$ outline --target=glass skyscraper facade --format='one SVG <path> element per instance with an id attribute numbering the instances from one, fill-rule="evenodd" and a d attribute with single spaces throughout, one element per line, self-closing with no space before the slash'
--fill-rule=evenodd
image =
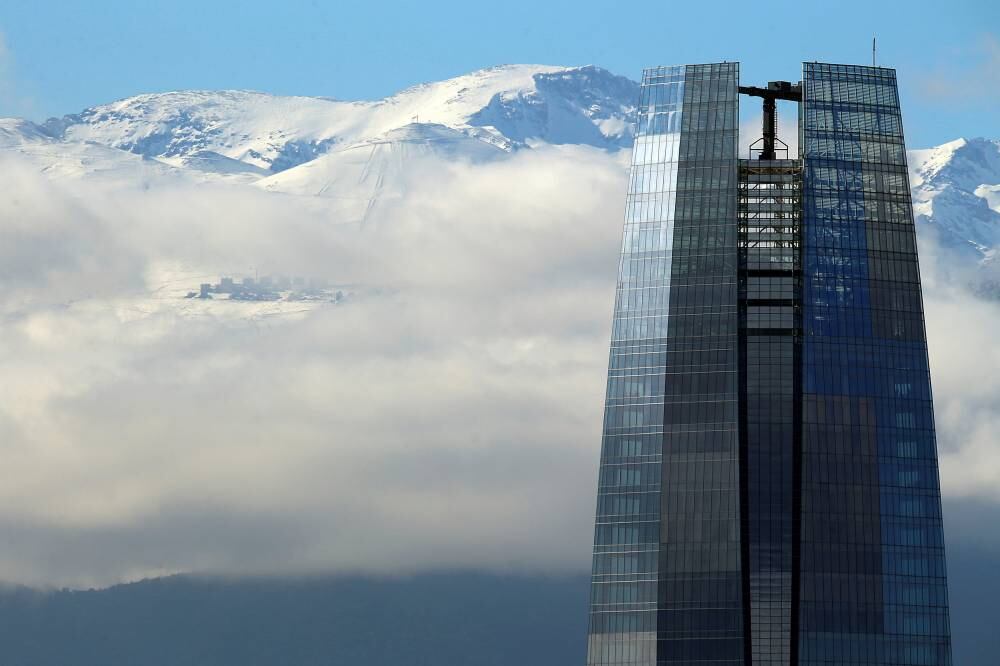
<path id="1" fill-rule="evenodd" d="M 796 93 L 799 104 L 799 155 L 740 160 L 738 63 L 649 68 L 643 76 L 615 304 L 599 480 L 587 664 L 944 666 L 951 664 L 936 448 L 917 258 L 895 74 L 884 68 L 806 63 Z"/>

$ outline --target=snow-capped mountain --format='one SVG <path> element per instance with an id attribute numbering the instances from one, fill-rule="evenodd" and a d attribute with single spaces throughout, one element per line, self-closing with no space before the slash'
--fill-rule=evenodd
<path id="1" fill-rule="evenodd" d="M 1000 245 L 1000 141 L 981 138 L 956 140 L 931 149 L 910 151 L 909 157 L 915 216 L 918 225 L 927 225 L 937 232 L 943 245 L 967 260 L 992 259 Z"/>
<path id="2" fill-rule="evenodd" d="M 365 142 L 389 140 L 402 129 L 415 124 L 436 125 L 508 152 L 537 142 L 586 144 L 610 149 L 631 145 L 631 118 L 637 98 L 637 83 L 593 66 L 568 68 L 534 65 L 510 65 L 491 68 L 440 82 L 419 85 L 379 101 L 349 102 L 314 97 L 283 97 L 248 91 L 191 91 L 141 95 L 87 109 L 80 113 L 46 121 L 38 130 L 58 139 L 79 142 L 93 142 L 181 166 L 261 174 L 278 173 L 310 161 L 323 154 Z M 446 142 L 458 139 L 447 135 Z"/>
<path id="3" fill-rule="evenodd" d="M 85 177 L 112 165 L 144 175 L 250 184 L 272 192 L 327 198 L 331 215 L 342 221 L 365 221 L 377 201 L 398 192 L 396 185 L 416 158 L 427 155 L 472 162 L 489 161 L 540 145 L 573 144 L 614 151 L 631 145 L 639 84 L 595 66 L 569 68 L 537 65 L 507 65 L 482 70 L 448 80 L 415 86 L 382 100 L 346 102 L 327 98 L 280 96 L 248 91 L 186 91 L 139 95 L 38 124 L 16 119 L 0 121 L 0 147 L 28 156 L 41 170 Z"/>
<path id="4" fill-rule="evenodd" d="M 505 157 L 508 153 L 493 143 L 484 141 L 442 124 L 411 123 L 377 137 L 332 150 L 300 165 L 258 180 L 253 184 L 268 191 L 327 198 L 331 213 L 342 219 L 365 221 L 377 203 L 401 194 L 399 181 L 416 168 L 420 158 L 433 156 L 473 163 L 485 162 Z"/>
<path id="5" fill-rule="evenodd" d="M 31 165 L 36 170 L 53 179 L 66 178 L 87 178 L 93 180 L 108 180 L 119 185 L 142 185 L 151 180 L 167 181 L 186 177 L 183 172 L 164 163 L 114 148 L 90 142 L 68 141 L 55 138 L 48 134 L 43 127 L 26 120 L 11 118 L 0 118 L 0 157 L 17 157 L 20 165 Z"/>
<path id="6" fill-rule="evenodd" d="M 638 84 L 600 68 L 514 65 L 490 68 L 444 81 L 415 86 L 382 100 L 348 102 L 325 98 L 278 96 L 246 91 L 187 91 L 140 95 L 41 123 L 0 118 L 0 162 L 4 169 L 42 174 L 50 180 L 75 180 L 51 191 L 82 202 L 110 225 L 133 233 L 132 216 L 153 220 L 156 199 L 170 211 L 149 224 L 169 235 L 180 225 L 193 225 L 177 248 L 151 244 L 143 278 L 149 294 L 128 294 L 112 303 L 116 311 L 141 312 L 145 317 L 168 309 L 196 318 L 211 312 L 258 319 L 304 312 L 317 306 L 318 301 L 236 301 L 220 310 L 215 298 L 186 298 L 203 284 L 229 276 L 242 279 L 249 264 L 296 277 L 347 277 L 325 266 L 303 267 L 258 238 L 292 238 L 354 232 L 356 225 L 394 217 L 376 214 L 393 206 L 407 193 L 408 183 L 448 164 L 476 165 L 506 160 L 518 154 L 537 156 L 550 149 L 583 157 L 603 155 L 617 164 L 620 149 L 631 146 Z M 225 217 L 234 205 L 276 211 L 257 216 L 257 233 L 243 233 L 246 213 Z M 324 225 L 306 224 L 303 219 L 323 220 Z M 141 208 L 148 205 L 151 212 L 144 218 Z"/>
<path id="7" fill-rule="evenodd" d="M 329 98 L 278 96 L 248 91 L 187 91 L 139 95 L 38 124 L 19 119 L 0 119 L 0 153 L 16 152 L 49 176 L 120 179 L 144 184 L 162 179 L 226 182 L 277 193 L 321 198 L 337 221 L 364 221 L 378 201 L 399 192 L 395 185 L 421 157 L 429 155 L 473 163 L 489 162 L 545 145 L 576 144 L 614 152 L 631 145 L 639 84 L 595 66 L 569 67 L 506 64 L 442 81 L 418 85 L 378 101 L 341 101 Z M 967 262 L 991 261 L 1000 245 L 1000 140 L 961 139 L 932 148 L 909 152 L 916 220 Z"/>

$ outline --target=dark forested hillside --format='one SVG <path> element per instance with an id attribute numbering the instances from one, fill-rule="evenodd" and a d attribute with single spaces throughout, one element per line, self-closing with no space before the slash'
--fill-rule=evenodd
<path id="1" fill-rule="evenodd" d="M 586 577 L 555 578 L 499 576 L 468 573 L 448 573 L 394 579 L 344 578 L 266 579 L 223 581 L 178 576 L 123 585 L 103 590 L 42 592 L 23 589 L 0 591 L 0 665 L 13 666 L 197 665 L 201 666 L 304 665 L 512 665 L 579 666 L 584 663 L 588 586 Z"/>
<path id="2" fill-rule="evenodd" d="M 313 666 L 339 664 L 354 666 L 584 666 L 588 579 L 582 575 L 558 578 L 503 576 L 463 572 L 380 579 L 362 577 L 222 580 L 177 576 L 112 587 L 104 590 L 40 592 L 23 588 L 0 590 L 0 666 Z M 1000 650 L 1000 635 L 994 628 L 1000 590 L 1000 576 L 983 574 L 996 568 L 993 551 L 954 546 L 949 553 L 949 566 L 955 663 L 961 666 L 994 666 Z"/>

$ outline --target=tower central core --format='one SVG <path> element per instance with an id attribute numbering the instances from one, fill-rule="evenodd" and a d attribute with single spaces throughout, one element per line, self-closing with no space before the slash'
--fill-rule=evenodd
<path id="1" fill-rule="evenodd" d="M 750 146 L 752 153 L 756 144 L 761 143 L 759 159 L 764 160 L 776 160 L 776 144 L 780 142 L 787 154 L 787 145 L 777 138 L 777 113 L 776 100 L 802 102 L 802 92 L 801 83 L 793 84 L 787 81 L 773 81 L 768 83 L 766 88 L 751 86 L 740 86 L 738 93 L 763 98 L 762 138 Z"/>

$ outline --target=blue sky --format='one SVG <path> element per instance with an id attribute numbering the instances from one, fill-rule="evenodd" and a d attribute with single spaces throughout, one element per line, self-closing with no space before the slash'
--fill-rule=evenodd
<path id="1" fill-rule="evenodd" d="M 596 64 L 636 79 L 644 65 L 740 59 L 745 82 L 797 77 L 801 60 L 868 63 L 872 32 L 879 34 L 880 63 L 899 69 L 910 147 L 926 146 L 961 136 L 1000 137 L 1000 4 L 992 0 L 937 2 L 775 2 L 767 3 L 546 1 L 507 0 L 503 2 L 322 2 L 315 0 L 198 2 L 193 0 L 86 2 L 5 0 L 0 6 L 0 115 L 18 115 L 37 120 L 142 92 L 197 88 L 246 88 L 284 94 L 326 95 L 344 99 L 379 98 L 414 83 L 439 79 L 499 63 Z"/>

